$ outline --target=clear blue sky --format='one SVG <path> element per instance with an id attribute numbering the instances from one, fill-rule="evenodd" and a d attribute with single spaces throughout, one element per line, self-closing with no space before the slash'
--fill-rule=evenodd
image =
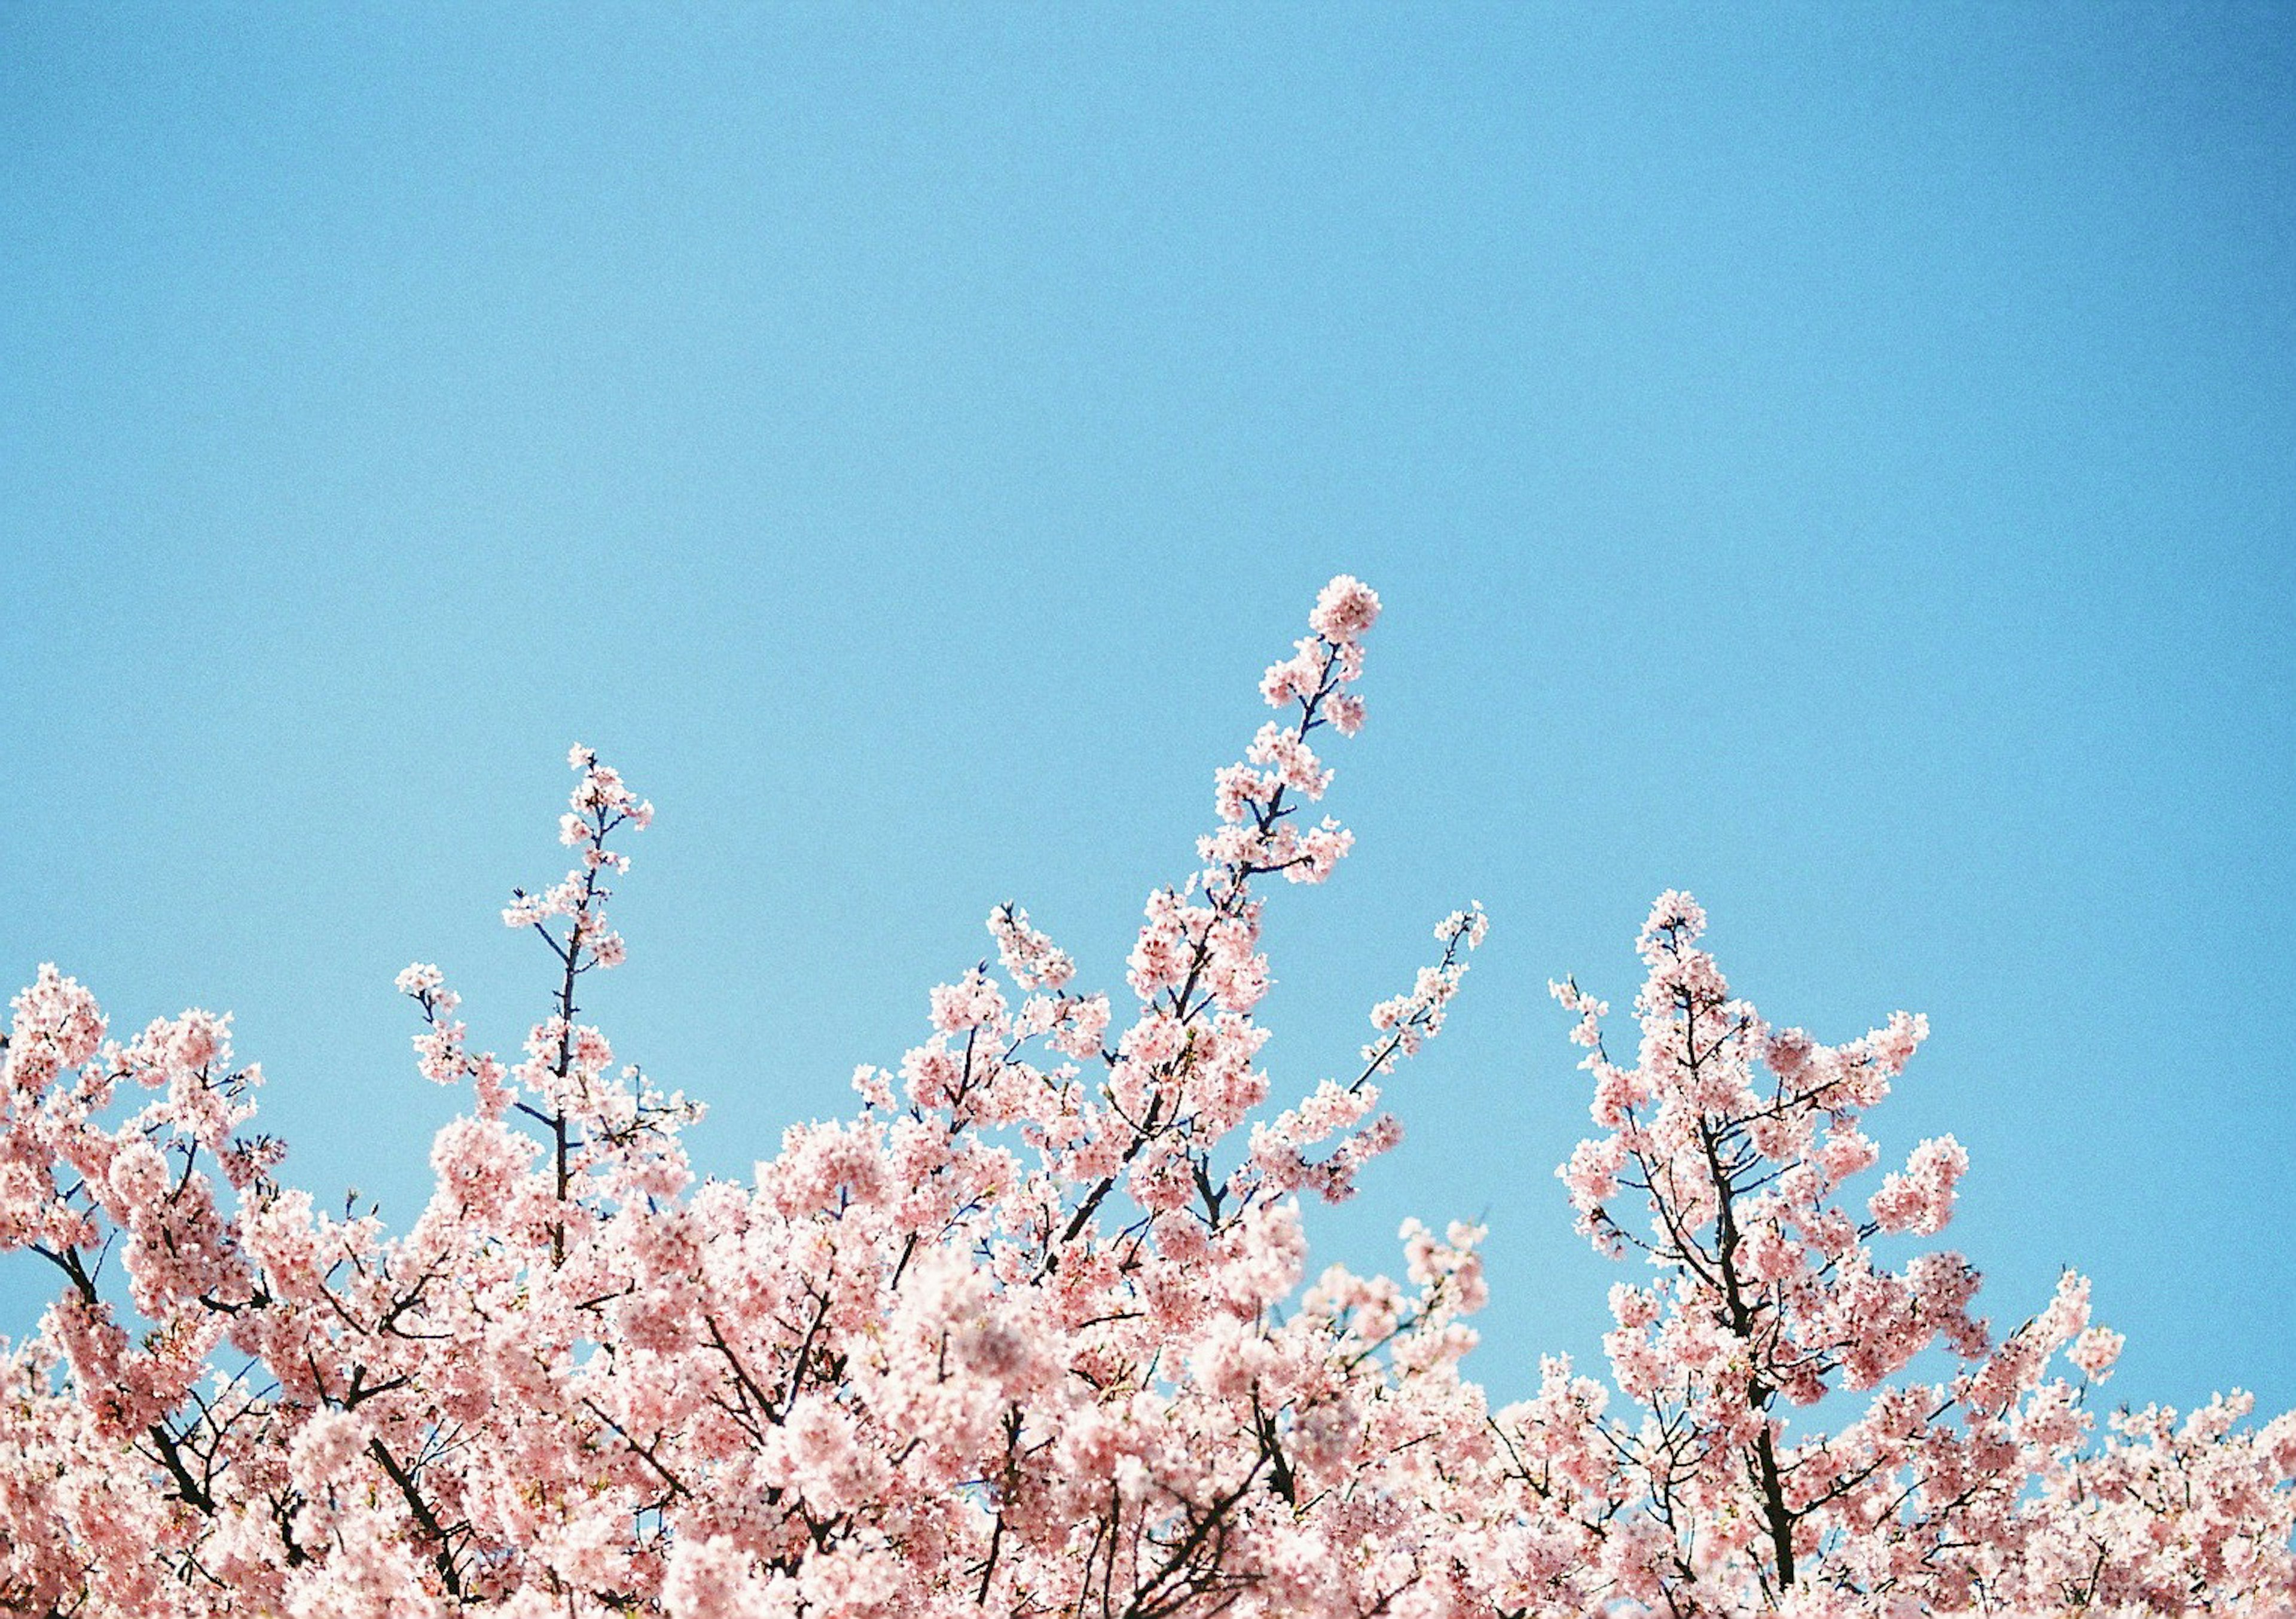
<path id="1" fill-rule="evenodd" d="M 843 1111 L 856 1061 L 891 1061 L 922 1033 L 925 988 L 980 956 L 989 905 L 1015 897 L 1112 988 L 1145 890 L 1186 871 L 1214 769 L 1260 721 L 1252 684 L 1336 570 L 1381 589 L 1366 734 L 1341 750 L 1333 805 L 1361 840 L 1332 887 L 1278 896 L 1269 1059 L 1281 1090 L 1341 1070 L 1450 906 L 1480 896 L 1495 920 L 1450 1034 L 1391 1090 L 1410 1135 L 1355 1206 L 1316 1222 L 1327 1254 L 1387 1268 L 1403 1215 L 1488 1217 L 1496 1297 L 1477 1370 L 1519 1393 L 1543 1351 L 1593 1349 L 1611 1271 L 1574 1239 L 1553 1168 L 1586 1128 L 1582 1083 L 1544 982 L 1568 970 L 1623 1006 L 1648 901 L 1674 884 L 1708 902 L 1726 969 L 1775 1018 L 1840 1039 L 1906 1005 L 1937 1032 L 1874 1129 L 1892 1154 L 1950 1128 L 1975 1159 L 1958 1236 L 2008 1323 L 2078 1263 L 2131 1344 L 2113 1394 L 2185 1402 L 2234 1383 L 2296 1405 L 2296 1062 L 2282 1008 L 2296 879 L 2291 613 L 2296 550 L 2296 14 L 2286 6 L 292 8 L 19 5 L 0 13 L 0 749 L 12 802 L 0 964 L 12 985 L 51 959 L 97 988 L 122 1030 L 191 1003 L 231 1010 L 305 1182 L 417 1206 L 428 1135 L 454 1101 L 413 1075 L 395 969 L 435 958 L 468 993 L 479 1034 L 513 1046 L 545 998 L 539 947 L 494 920 L 507 887 L 554 876 L 566 745 L 596 744 L 660 805 L 620 908 L 635 957 L 592 1001 L 624 1054 L 712 1103 L 699 1156 L 737 1174 L 794 1119 Z M 21 1330 L 42 1282 L 0 1264 L 0 1329 Z"/>

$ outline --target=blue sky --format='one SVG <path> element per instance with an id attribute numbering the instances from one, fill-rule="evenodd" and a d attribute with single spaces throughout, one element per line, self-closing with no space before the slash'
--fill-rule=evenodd
<path id="1" fill-rule="evenodd" d="M 738 1174 L 794 1119 L 842 1112 L 854 1063 L 892 1060 L 922 1033 L 925 988 L 981 956 L 988 907 L 1014 897 L 1112 988 L 1143 895 L 1187 871 L 1212 772 L 1259 723 L 1253 683 L 1337 570 L 1380 588 L 1365 734 L 1339 749 L 1332 806 L 1361 840 L 1332 886 L 1277 896 L 1269 1059 L 1280 1092 L 1341 1071 L 1450 907 L 1480 896 L 1495 921 L 1448 1034 L 1390 1091 L 1410 1133 L 1356 1205 L 1316 1220 L 1324 1255 L 1389 1269 L 1402 1216 L 1488 1218 L 1495 1293 L 1477 1372 L 1516 1394 L 1545 1352 L 1593 1350 L 1612 1271 L 1573 1238 L 1554 1167 L 1587 1128 L 1582 1083 L 1544 983 L 1567 971 L 1623 1006 L 1650 898 L 1679 884 L 1708 903 L 1725 969 L 1772 1018 L 1843 1039 L 1906 1005 L 1936 1034 L 1872 1129 L 1890 1154 L 1951 1129 L 1975 1160 L 1956 1239 L 1988 1273 L 1985 1307 L 2013 1323 L 2076 1263 L 2130 1343 L 2113 1395 L 2187 1402 L 2234 1383 L 2296 1405 L 2296 1065 L 2278 1008 L 2296 875 L 2290 601 L 2296 576 L 2296 17 L 2268 7 L 1229 8 L 15 8 L 0 16 L 0 749 L 13 791 L 0 977 L 53 960 L 94 986 L 121 1029 L 191 1003 L 230 1010 L 305 1183 L 418 1205 L 428 1136 L 455 1101 L 414 1076 L 390 975 L 414 958 L 443 964 L 487 1041 L 513 1047 L 547 993 L 539 947 L 495 920 L 508 887 L 554 876 L 566 745 L 595 744 L 660 805 L 619 912 L 635 955 L 592 999 L 622 1053 L 711 1103 L 698 1156 Z M 0 1331 L 29 1324 L 44 1282 L 0 1263 Z"/>

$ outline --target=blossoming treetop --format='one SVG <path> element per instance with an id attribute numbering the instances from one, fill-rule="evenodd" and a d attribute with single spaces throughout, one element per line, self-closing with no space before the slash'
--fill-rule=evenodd
<path id="1" fill-rule="evenodd" d="M 1405 1281 L 1308 1270 L 1298 1194 L 1339 1200 L 1398 1134 L 1380 1083 L 1441 1026 L 1486 924 L 1472 907 L 1437 926 L 1438 958 L 1374 1014 L 1360 1067 L 1271 1111 L 1255 1012 L 1269 982 L 1259 932 L 1269 879 L 1322 882 L 1351 839 L 1308 811 L 1330 785 L 1316 733 L 1353 734 L 1374 593 L 1341 576 L 1261 689 L 1279 715 L 1216 780 L 1216 822 L 1185 883 L 1151 894 L 1120 996 L 1078 990 L 1076 963 L 1010 904 L 988 917 L 997 962 L 932 990 L 930 1034 L 893 1069 L 861 1068 L 854 1117 L 791 1128 L 750 1187 L 694 1178 L 679 1138 L 699 1108 L 623 1066 L 578 1002 L 584 978 L 624 957 L 606 908 L 651 808 L 586 748 L 562 831 L 574 870 L 504 912 L 547 949 L 551 999 L 517 1061 L 472 1049 L 443 974 L 409 967 L 421 1072 L 472 1099 L 434 1143 L 435 1192 L 403 1233 L 348 1208 L 337 1218 L 280 1178 L 280 1145 L 247 1132 L 258 1073 L 233 1060 L 226 1019 L 194 1010 L 115 1041 L 93 996 L 51 967 L 17 997 L 0 1077 L 0 1247 L 39 1255 L 60 1288 L 36 1335 L 0 1356 L 0 1611 L 45 1615 L 1177 1615 L 2287 1611 L 2296 1420 L 2244 1428 L 2245 1398 L 2096 1420 L 2088 1398 L 2119 1349 L 2071 1275 L 2035 1317 L 1998 1336 L 1971 1312 L 1977 1272 L 1951 1252 L 1885 1264 L 1874 1244 L 1942 1230 L 1967 1160 L 1950 1138 L 1927 1142 L 1859 1198 L 1880 1152 L 1862 1127 L 1925 1033 L 1915 1017 L 1831 1047 L 1732 998 L 1687 895 L 1663 895 L 1644 931 L 1635 1061 L 1609 1056 L 1600 1000 L 1559 985 L 1588 1056 L 1598 1130 L 1562 1171 L 1584 1231 L 1644 1277 L 1612 1288 L 1611 1389 L 1550 1360 L 1533 1399 L 1496 1410 L 1458 1370 L 1483 1293 L 1476 1229 L 1405 1227 Z M 1858 1408 L 1830 1431 L 1785 1412 L 1854 1394 Z M 1956 1369 L 1934 1381 L 1910 1373 L 1932 1347 Z"/>

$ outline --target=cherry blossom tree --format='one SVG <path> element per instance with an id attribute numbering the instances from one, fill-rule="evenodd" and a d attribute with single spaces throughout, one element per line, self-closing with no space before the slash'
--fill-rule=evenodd
<path id="1" fill-rule="evenodd" d="M 1606 1350 L 1621 1412 L 1602 1386 L 1549 1360 L 1538 1398 L 1496 1415 L 1508 1476 L 1542 1506 L 1560 1507 L 1580 1535 L 1573 1571 L 1598 1565 L 1608 1575 L 1595 1590 L 1670 1613 L 2284 1612 L 2296 1592 L 2289 1536 L 2296 1523 L 2296 1416 L 2243 1434 L 2250 1397 L 2223 1396 L 2185 1419 L 2155 1407 L 2109 1416 L 2101 1443 L 2088 1398 L 2120 1353 L 2120 1336 L 2090 1321 L 2088 1282 L 2068 1272 L 2044 1309 L 1998 1337 L 1972 1312 L 1979 1272 L 1957 1252 L 1914 1253 L 1890 1269 L 1877 1245 L 1937 1234 L 1948 1224 L 1968 1157 L 1950 1136 L 1923 1141 L 1860 1199 L 1844 1188 L 1877 1165 L 1880 1149 L 1859 1127 L 1928 1034 L 1924 1019 L 1902 1013 L 1849 1043 L 1826 1047 L 1799 1028 L 1774 1028 L 1731 991 L 1701 940 L 1707 918 L 1686 893 L 1660 895 L 1638 941 L 1649 974 L 1635 1002 L 1640 1042 L 1631 1067 L 1611 1060 L 1602 1031 L 1608 1007 L 1570 981 L 1551 986 L 1588 1054 L 1597 1126 L 1562 1170 L 1583 1231 L 1602 1252 L 1644 1261 L 1650 1282 L 1613 1286 Z M 1784 1419 L 1786 1411 L 1863 1395 L 1863 1410 L 1832 1432 Z M 1906 1376 L 1927 1350 L 1952 1369 L 1937 1378 Z"/>
<path id="2" fill-rule="evenodd" d="M 1270 982 L 1259 936 L 1272 882 L 1321 883 L 1351 846 L 1344 829 L 1311 813 L 1332 780 L 1315 748 L 1365 721 L 1357 684 L 1378 598 L 1343 576 L 1260 689 L 1279 715 L 1215 781 L 1215 822 L 1185 882 L 1152 893 L 1119 995 L 1079 990 L 1075 962 L 1010 904 L 988 918 L 996 960 L 931 992 L 929 1034 L 892 1068 L 861 1067 L 852 1117 L 792 1127 L 749 1185 L 696 1178 L 680 1139 L 701 1109 L 623 1064 L 579 1003 L 586 979 L 624 959 L 607 907 L 652 809 L 586 748 L 560 834 L 574 869 L 503 912 L 546 953 L 549 1002 L 516 1059 L 477 1050 L 436 967 L 406 969 L 419 1070 L 471 1100 L 435 1139 L 431 1199 L 397 1235 L 371 1210 L 325 1211 L 283 1179 L 280 1144 L 250 1131 L 259 1071 L 234 1059 L 227 1018 L 193 1010 L 116 1039 L 92 994 L 50 967 L 15 999 L 0 1080 L 0 1247 L 45 1260 L 59 1290 L 33 1335 L 0 1351 L 0 1611 L 21 1615 L 414 1619 L 476 1609 L 516 1615 L 1341 1615 L 2290 1610 L 2296 1421 L 2250 1427 L 2245 1397 L 2096 1419 L 2089 1398 L 2119 1349 L 2073 1276 L 2033 1319 L 1999 1337 L 1971 1313 L 1977 1273 L 1956 1254 L 1882 1255 L 1944 1227 L 1966 1158 L 1949 1139 L 1924 1143 L 1858 1202 L 1845 1188 L 1879 1157 L 1860 1126 L 1923 1035 L 1917 1018 L 1830 1048 L 1730 997 L 1686 895 L 1663 895 L 1642 936 L 1641 1047 L 1631 1067 L 1607 1056 L 1601 1002 L 1567 983 L 1603 1130 L 1562 1171 L 1585 1232 L 1645 1270 L 1612 1290 L 1611 1390 L 1549 1360 L 1534 1398 L 1497 1410 L 1460 1370 L 1485 1293 L 1474 1227 L 1404 1228 L 1404 1280 L 1308 1271 L 1300 1197 L 1341 1200 L 1400 1129 L 1380 1108 L 1382 1082 L 1441 1028 L 1486 923 L 1472 906 L 1437 925 L 1437 958 L 1373 1014 L 1360 1067 L 1272 1108 L 1255 1011 Z"/>

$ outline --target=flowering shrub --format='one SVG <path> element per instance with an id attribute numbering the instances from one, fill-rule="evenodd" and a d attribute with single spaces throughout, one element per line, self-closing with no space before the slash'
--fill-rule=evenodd
<path id="1" fill-rule="evenodd" d="M 998 963 L 931 991 L 929 1034 L 892 1069 L 861 1068 L 854 1117 L 791 1128 L 750 1187 L 694 1178 L 679 1137 L 698 1109 L 649 1085 L 578 1012 L 580 980 L 623 960 L 606 908 L 651 808 L 586 748 L 561 835 L 575 867 L 503 913 L 547 947 L 554 1002 L 514 1061 L 474 1048 L 437 968 L 406 969 L 421 1072 L 472 1097 L 434 1143 L 435 1192 L 402 1235 L 286 1185 L 277 1143 L 247 1132 L 258 1072 L 233 1059 L 226 1019 L 195 1010 L 117 1041 L 89 992 L 49 967 L 15 999 L 0 1082 L 0 1247 L 45 1259 L 61 1288 L 33 1337 L 0 1353 L 0 1607 L 21 1615 L 414 1619 L 472 1608 L 522 1615 L 1384 1615 L 2289 1611 L 2296 1420 L 2244 1428 L 2245 1399 L 2096 1419 L 2087 1398 L 2119 1349 L 2072 1276 L 2034 1319 L 1998 1337 L 1970 1312 L 1977 1273 L 1951 1252 L 1884 1265 L 1873 1244 L 1941 1230 L 1967 1159 L 1950 1138 L 1926 1142 L 1860 1198 L 1879 1151 L 1860 1128 L 1925 1033 L 1912 1017 L 1838 1047 L 1770 1025 L 1727 991 L 1687 895 L 1663 895 L 1645 928 L 1633 1065 L 1608 1055 L 1600 1000 L 1558 985 L 1588 1056 L 1598 1129 L 1562 1171 L 1583 1231 L 1603 1250 L 1647 1262 L 1612 1290 L 1611 1390 L 1550 1360 L 1535 1398 L 1496 1410 L 1458 1370 L 1484 1290 L 1473 1227 L 1405 1228 L 1405 1282 L 1306 1270 L 1298 1194 L 1339 1200 L 1398 1135 L 1379 1083 L 1440 1029 L 1486 922 L 1472 907 L 1439 923 L 1438 959 L 1374 1012 L 1360 1071 L 1270 1112 L 1255 1010 L 1270 981 L 1259 942 L 1269 879 L 1320 883 L 1350 847 L 1347 831 L 1308 813 L 1330 784 L 1317 732 L 1353 733 L 1374 593 L 1340 577 L 1261 691 L 1280 714 L 1216 780 L 1216 817 L 1189 880 L 1151 895 L 1120 997 L 1077 989 L 1074 961 L 1009 904 L 988 919 Z M 1863 1407 L 1831 1432 L 1784 1414 L 1850 1390 Z M 1932 1381 L 1912 1370 L 1933 1348 L 1956 1370 Z"/>

